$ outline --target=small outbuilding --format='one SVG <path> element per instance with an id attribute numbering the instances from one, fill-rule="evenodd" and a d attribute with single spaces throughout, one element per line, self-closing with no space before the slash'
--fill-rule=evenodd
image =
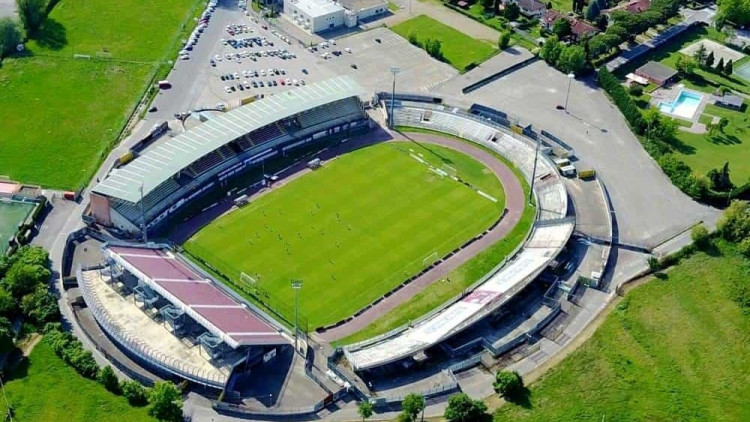
<path id="1" fill-rule="evenodd" d="M 676 79 L 678 72 L 674 69 L 660 63 L 654 61 L 650 61 L 634 71 L 636 75 L 644 78 L 658 86 L 662 86 Z"/>
<path id="2" fill-rule="evenodd" d="M 718 98 L 715 102 L 715 105 L 726 108 L 736 110 L 741 110 L 744 102 L 743 98 L 737 95 L 731 94 L 724 94 L 723 96 Z"/>

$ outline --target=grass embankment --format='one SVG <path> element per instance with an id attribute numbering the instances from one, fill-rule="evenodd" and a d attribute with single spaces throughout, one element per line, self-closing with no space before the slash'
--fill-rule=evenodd
<path id="1" fill-rule="evenodd" d="M 750 366 L 747 334 L 750 330 L 750 311 L 745 303 L 743 309 L 739 298 L 750 289 L 750 266 L 731 246 L 721 245 L 709 254 L 699 252 L 665 273 L 630 291 L 589 340 L 531 387 L 528 404 L 506 404 L 496 414 L 495 421 L 608 420 L 707 420 L 740 421 L 750 419 L 750 382 Z"/>
<path id="2" fill-rule="evenodd" d="M 153 74 L 176 49 L 179 36 L 194 24 L 191 18 L 204 0 L 146 2 L 127 0 L 120 2 L 62 0 L 55 7 L 38 32 L 27 45 L 27 55 L 5 59 L 0 68 L 0 121 L 4 122 L 0 135 L 0 173 L 25 182 L 40 184 L 49 188 L 72 189 L 84 186 L 112 145 Z M 74 54 L 90 55 L 92 59 L 73 59 Z"/>
<path id="3" fill-rule="evenodd" d="M 125 422 L 156 421 L 148 416 L 146 408 L 131 407 L 124 397 L 117 396 L 109 392 L 98 382 L 82 377 L 55 355 L 52 349 L 44 340 L 36 345 L 28 358 L 19 364 L 4 381 L 5 392 L 14 412 L 13 420 L 47 422 L 59 421 L 72 422 Z M 5 416 L 7 408 L 4 400 L 0 400 L 0 411 Z"/>
<path id="4" fill-rule="evenodd" d="M 527 206 L 520 221 L 508 235 L 450 273 L 445 279 L 435 282 L 414 296 L 408 301 L 401 304 L 360 331 L 336 341 L 333 345 L 341 345 L 350 344 L 365 340 L 387 332 L 418 318 L 445 303 L 482 277 L 516 249 L 525 239 L 533 223 L 536 211 L 534 207 Z M 499 155 L 485 148 L 479 147 L 490 152 L 512 169 L 520 181 L 527 196 L 529 187 L 522 175 L 512 164 Z M 396 127 L 400 132 L 432 133 L 437 133 L 426 129 L 407 127 Z M 468 141 L 445 134 L 439 133 L 442 136 L 458 139 L 464 142 Z"/>
<path id="5" fill-rule="evenodd" d="M 351 315 L 422 269 L 433 260 L 446 254 L 493 224 L 504 209 L 504 194 L 500 182 L 477 161 L 456 151 L 430 146 L 430 152 L 421 151 L 410 143 L 387 143 L 359 149 L 327 163 L 323 168 L 299 178 L 216 220 L 201 230 L 184 245 L 186 250 L 210 263 L 229 277 L 238 277 L 242 271 L 256 278 L 256 285 L 282 303 L 294 303 L 294 291 L 289 286 L 290 279 L 301 279 L 305 282 L 299 301 L 301 314 L 307 318 L 312 328 L 332 323 Z M 457 169 L 459 175 L 499 200 L 496 204 L 481 196 L 473 189 L 445 177 L 439 177 L 409 154 L 421 154 L 423 159 L 434 162 L 436 156 L 441 156 Z"/>
<path id="6" fill-rule="evenodd" d="M 497 50 L 495 45 L 485 41 L 477 40 L 455 29 L 425 15 L 421 15 L 395 25 L 391 29 L 396 33 L 408 40 L 412 34 L 420 45 L 424 45 L 427 40 L 437 40 L 441 42 L 441 50 L 444 61 L 460 71 L 464 71 L 490 58 Z"/>

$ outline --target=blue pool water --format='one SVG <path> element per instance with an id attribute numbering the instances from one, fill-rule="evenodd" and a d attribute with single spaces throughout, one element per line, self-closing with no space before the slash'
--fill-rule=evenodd
<path id="1" fill-rule="evenodd" d="M 677 98 L 672 102 L 659 102 L 659 110 L 662 112 L 688 119 L 692 119 L 702 100 L 702 95 L 695 93 L 685 91 L 681 91 Z"/>

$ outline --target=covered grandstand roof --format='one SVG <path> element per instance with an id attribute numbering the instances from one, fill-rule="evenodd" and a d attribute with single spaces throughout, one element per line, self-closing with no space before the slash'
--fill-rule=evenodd
<path id="1" fill-rule="evenodd" d="M 287 340 L 279 331 L 253 312 L 244 304 L 239 302 L 223 291 L 212 282 L 203 277 L 167 250 L 130 246 L 109 246 L 109 256 L 135 276 L 202 325 L 210 332 L 234 348 L 244 345 L 288 344 Z"/>
<path id="2" fill-rule="evenodd" d="M 124 200 L 136 204 L 141 198 L 140 186 L 143 186 L 143 195 L 145 196 L 170 177 L 200 158 L 239 137 L 277 121 L 316 107 L 347 98 L 364 94 L 364 90 L 349 76 L 341 76 L 316 83 L 294 88 L 262 99 L 225 113 L 152 148 L 125 166 L 118 169 L 113 169 L 103 181 L 93 188 L 93 192 Z"/>

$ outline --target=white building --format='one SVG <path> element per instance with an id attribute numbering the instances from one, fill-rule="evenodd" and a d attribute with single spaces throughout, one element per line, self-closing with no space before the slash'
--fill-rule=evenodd
<path id="1" fill-rule="evenodd" d="M 328 0 L 284 0 L 284 14 L 298 26 L 312 33 L 322 32 L 344 25 L 351 27 L 358 25 L 361 20 L 365 20 L 388 12 L 386 0 L 342 0 L 338 1 Z"/>
<path id="2" fill-rule="evenodd" d="M 330 0 L 284 0 L 284 13 L 295 23 L 299 26 L 313 33 L 319 32 L 337 27 L 343 25 L 345 20 L 345 9 L 339 4 Z"/>

